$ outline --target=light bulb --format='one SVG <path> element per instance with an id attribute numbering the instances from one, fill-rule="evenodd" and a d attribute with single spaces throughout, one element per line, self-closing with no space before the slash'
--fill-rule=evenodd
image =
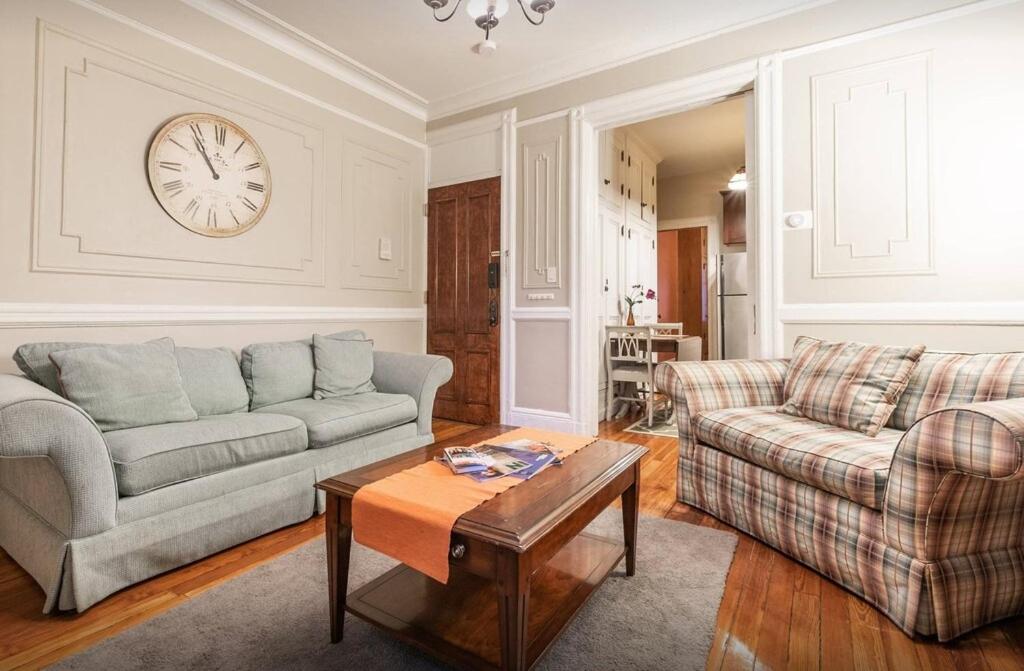
<path id="1" fill-rule="evenodd" d="M 469 0 L 466 6 L 466 11 L 474 20 L 482 16 L 486 16 L 490 5 L 494 5 L 494 15 L 497 19 L 502 17 L 509 11 L 509 0 Z"/>

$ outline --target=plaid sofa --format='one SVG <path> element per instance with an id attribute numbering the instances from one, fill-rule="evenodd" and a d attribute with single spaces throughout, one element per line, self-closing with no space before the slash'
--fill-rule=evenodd
<path id="1" fill-rule="evenodd" d="M 990 622 L 1024 612 L 1024 354 L 954 354 L 925 351 L 886 427 L 875 437 L 776 412 L 781 398 L 788 360 L 748 360 L 662 363 L 656 370 L 656 385 L 675 400 L 679 435 L 678 498 L 758 538 L 835 581 L 872 603 L 908 634 L 935 635 L 944 642 Z"/>

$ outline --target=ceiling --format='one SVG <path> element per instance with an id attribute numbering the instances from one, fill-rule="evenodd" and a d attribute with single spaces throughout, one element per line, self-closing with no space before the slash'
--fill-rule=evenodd
<path id="1" fill-rule="evenodd" d="M 628 126 L 629 131 L 639 136 L 642 142 L 662 156 L 663 160 L 658 165 L 658 179 L 688 174 L 723 169 L 734 170 L 745 162 L 745 98 L 737 97 L 716 104 Z"/>
<path id="2" fill-rule="evenodd" d="M 465 10 L 466 0 L 449 23 L 435 23 L 428 7 L 420 0 L 229 0 L 237 8 L 243 8 L 278 29 L 320 43 L 339 56 L 369 70 L 410 97 L 426 101 L 432 117 L 471 107 L 662 51 L 707 36 L 822 4 L 824 0 L 737 0 L 711 3 L 706 0 L 559 0 L 542 27 L 530 26 L 513 0 L 509 11 L 491 35 L 498 44 L 497 53 L 487 59 L 473 53 L 470 48 L 484 37 Z"/>

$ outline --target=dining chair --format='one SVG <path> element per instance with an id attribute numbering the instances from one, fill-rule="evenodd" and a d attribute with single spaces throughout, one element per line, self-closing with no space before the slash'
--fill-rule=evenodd
<path id="1" fill-rule="evenodd" d="M 652 339 L 655 334 L 653 325 L 639 326 L 618 326 L 608 325 L 606 329 L 605 358 L 607 377 L 606 404 L 606 418 L 611 419 L 613 415 L 616 401 L 635 402 L 646 405 L 648 427 L 653 426 L 655 401 L 654 372 L 656 362 Z M 616 385 L 621 385 L 625 388 L 620 392 Z"/>

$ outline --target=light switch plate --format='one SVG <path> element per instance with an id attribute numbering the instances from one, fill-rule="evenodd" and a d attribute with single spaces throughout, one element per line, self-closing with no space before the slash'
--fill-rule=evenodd
<path id="1" fill-rule="evenodd" d="M 390 238 L 386 237 L 381 237 L 378 241 L 378 256 L 380 260 L 392 260 L 392 243 Z"/>
<path id="2" fill-rule="evenodd" d="M 813 211 L 793 211 L 784 213 L 783 220 L 787 229 L 792 230 L 809 229 L 813 227 Z"/>
<path id="3" fill-rule="evenodd" d="M 557 267 L 546 267 L 546 283 L 556 283 L 558 280 Z"/>

